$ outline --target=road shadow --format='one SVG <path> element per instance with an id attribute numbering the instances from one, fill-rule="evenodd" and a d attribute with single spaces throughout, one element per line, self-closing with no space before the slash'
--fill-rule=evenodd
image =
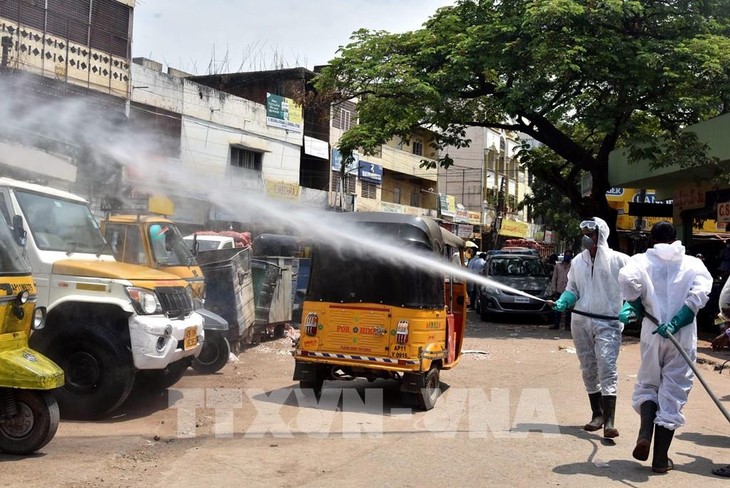
<path id="1" fill-rule="evenodd" d="M 416 396 L 411 393 L 400 391 L 400 382 L 393 380 L 380 379 L 370 382 L 364 379 L 356 379 L 351 381 L 333 380 L 325 381 L 320 397 L 316 397 L 312 389 L 300 389 L 298 385 L 271 390 L 252 396 L 254 400 L 300 408 L 315 409 L 327 409 L 341 411 L 345 408 L 344 402 L 346 395 L 351 401 L 353 393 L 358 397 L 361 403 L 348 402 L 347 408 L 349 412 L 371 412 L 374 405 L 379 408 L 378 414 L 388 415 L 396 409 L 400 415 L 409 409 L 414 413 L 420 411 Z M 442 394 L 451 387 L 447 384 L 441 381 L 441 388 Z M 382 392 L 382 402 L 372 393 L 379 390 Z"/>
<path id="2" fill-rule="evenodd" d="M 25 455 L 11 455 L 0 453 L 0 463 L 5 462 L 16 462 L 21 461 L 27 459 L 39 459 L 44 457 L 47 455 L 43 452 L 38 452 L 33 454 Z"/>
<path id="3" fill-rule="evenodd" d="M 694 432 L 682 432 L 675 435 L 675 438 L 693 443 L 702 446 L 724 448 L 730 448 L 730 438 L 726 435 L 710 435 Z M 730 453 L 729 451 L 727 462 L 730 463 Z"/>

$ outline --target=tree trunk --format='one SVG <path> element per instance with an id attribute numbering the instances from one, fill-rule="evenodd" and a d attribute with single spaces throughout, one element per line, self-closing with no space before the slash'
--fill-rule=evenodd
<path id="1" fill-rule="evenodd" d="M 606 197 L 606 193 L 611 187 L 608 181 L 607 173 L 608 171 L 608 163 L 604 164 L 599 164 L 597 169 L 591 172 L 593 178 L 591 197 L 584 197 L 580 209 L 581 218 L 599 217 L 607 222 L 609 229 L 608 244 L 612 249 L 619 250 L 619 238 L 616 227 L 618 214 L 617 210 L 610 206 Z"/>

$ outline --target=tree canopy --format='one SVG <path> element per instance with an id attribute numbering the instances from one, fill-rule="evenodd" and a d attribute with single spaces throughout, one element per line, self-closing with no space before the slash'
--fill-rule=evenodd
<path id="1" fill-rule="evenodd" d="M 533 174 L 565 195 L 583 218 L 597 214 L 615 223 L 604 194 L 610 187 L 607 170 L 609 153 L 619 145 L 633 148 L 633 157 L 650 158 L 657 164 L 673 163 L 671 143 L 683 148 L 682 156 L 701 163 L 704 148 L 679 133 L 682 128 L 729 111 L 730 103 L 730 3 L 726 0 L 458 0 L 454 6 L 441 8 L 418 30 L 401 34 L 363 30 L 357 31 L 316 80 L 319 90 L 346 99 L 358 97 L 359 124 L 346 133 L 339 143 L 343 153 L 359 148 L 369 151 L 397 135 L 407 140 L 416 126 L 435 131 L 439 148 L 466 145 L 463 128 L 477 126 L 520 132 L 543 144 L 548 149 L 537 153 L 520 151 L 520 160 Z M 581 172 L 590 172 L 593 182 L 592 198 L 583 198 L 574 183 Z M 447 167 L 452 162 L 446 154 L 438 163 Z M 658 150 L 657 140 L 670 145 Z"/>

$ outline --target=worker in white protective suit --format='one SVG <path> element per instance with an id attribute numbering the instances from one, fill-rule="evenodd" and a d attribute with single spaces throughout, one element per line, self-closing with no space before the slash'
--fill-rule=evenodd
<path id="1" fill-rule="evenodd" d="M 618 285 L 618 272 L 630 258 L 626 255 L 610 249 L 607 243 L 609 228 L 604 220 L 595 217 L 580 223 L 583 251 L 572 259 L 566 289 L 552 306 L 554 310 L 560 312 L 573 308 L 571 331 L 592 412 L 592 419 L 583 428 L 587 431 L 595 431 L 604 428 L 603 434 L 607 439 L 616 437 L 620 435 L 614 424 L 618 377 L 617 364 L 623 326 L 616 318 L 622 306 Z"/>
<path id="2" fill-rule="evenodd" d="M 633 407 L 641 417 L 641 425 L 632 457 L 644 461 L 648 459 L 653 435 L 654 439 L 652 470 L 657 473 L 665 473 L 674 467 L 668 456 L 668 451 L 675 430 L 686 423 L 682 411 L 693 383 L 694 375 L 690 366 L 668 338 L 672 334 L 693 362 L 696 358 L 696 314 L 707 303 L 712 286 L 712 277 L 701 260 L 693 256 L 685 255 L 685 247 L 676 238 L 676 230 L 671 223 L 665 221 L 654 224 L 650 234 L 653 246 L 644 253 L 635 255 L 620 272 L 619 281 L 622 297 L 626 301 L 619 315 L 621 322 L 627 323 L 637 317 L 643 317 L 640 342 L 641 362 L 632 399 Z"/>

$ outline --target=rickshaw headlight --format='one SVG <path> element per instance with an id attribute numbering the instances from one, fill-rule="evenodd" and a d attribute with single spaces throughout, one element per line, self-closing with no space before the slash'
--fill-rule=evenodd
<path id="1" fill-rule="evenodd" d="M 45 327 L 46 315 L 46 307 L 36 307 L 34 311 L 33 322 L 32 326 L 33 330 L 39 330 Z"/>
<path id="2" fill-rule="evenodd" d="M 20 305 L 27 303 L 27 302 L 29 298 L 29 293 L 27 290 L 23 290 L 18 294 L 17 299 Z"/>
<path id="3" fill-rule="evenodd" d="M 315 336 L 317 332 L 318 320 L 318 314 L 311 312 L 306 315 L 304 323 L 305 327 L 305 333 L 309 336 Z"/>

